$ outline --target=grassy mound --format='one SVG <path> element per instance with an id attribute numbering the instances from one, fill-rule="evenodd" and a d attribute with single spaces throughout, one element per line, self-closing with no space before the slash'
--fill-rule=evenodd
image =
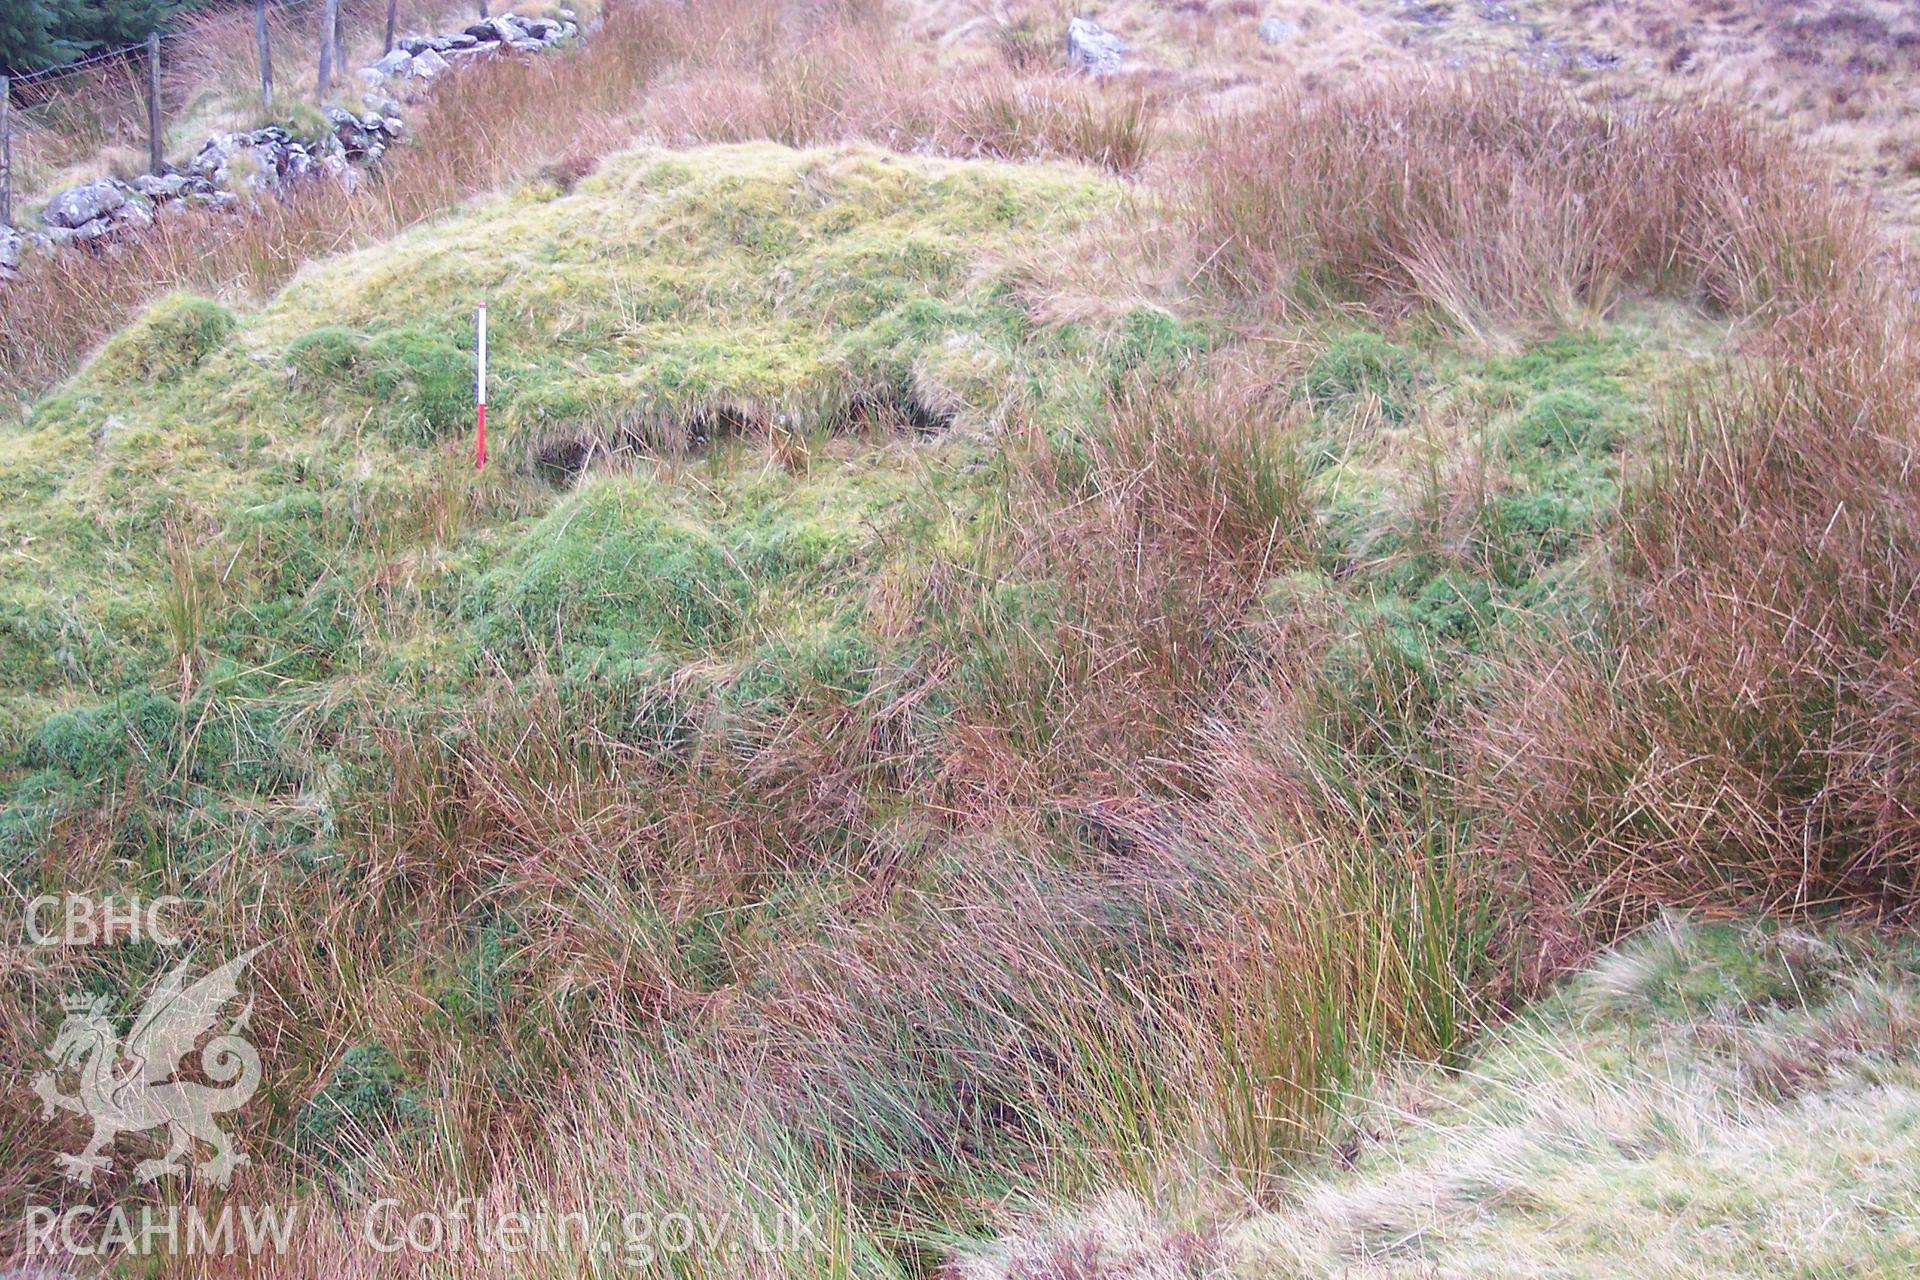
<path id="1" fill-rule="evenodd" d="M 1063 171 L 909 161 L 869 151 L 803 154 L 765 145 L 622 158 L 565 195 L 542 185 L 307 273 L 258 311 L 238 318 L 205 299 L 169 298 L 110 343 L 84 372 L 0 438 L 0 536 L 40 547 L 0 571 L 11 666 L 0 703 L 0 741 L 18 744 L 52 705 L 139 685 L 225 656 L 305 679 L 385 661 L 395 643 L 421 651 L 452 629 L 440 594 L 473 573 L 501 586 L 515 628 L 541 607 L 527 592 L 587 589 L 578 573 L 645 572 L 647 558 L 548 568 L 546 584 L 505 585 L 522 561 L 567 559 L 540 526 L 519 532 L 594 460 L 679 456 L 730 435 L 779 440 L 790 463 L 835 433 L 890 434 L 991 423 L 1021 391 L 1027 363 L 1047 356 L 993 274 L 995 256 L 1070 230 L 1112 201 L 1100 183 Z M 476 483 L 460 472 L 472 419 L 472 307 L 489 301 L 495 467 Z M 425 559 L 408 595 L 428 597 L 412 625 L 369 625 L 356 600 L 374 563 L 410 551 Z M 739 566 L 684 586 L 704 616 L 744 608 Z M 718 547 L 659 551 L 677 563 L 726 553 Z M 560 511 L 543 528 L 564 531 L 572 517 Z M 505 634 L 497 620 L 480 626 L 483 639 Z M 242 612 L 244 634 L 220 634 Z"/>

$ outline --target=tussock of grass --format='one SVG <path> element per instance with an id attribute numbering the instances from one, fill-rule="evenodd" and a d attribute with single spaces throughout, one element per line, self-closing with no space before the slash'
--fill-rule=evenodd
<path id="1" fill-rule="evenodd" d="M 1915 1195 L 1915 1116 L 1920 1104 L 1912 949 L 1844 933 L 1803 933 L 1670 923 L 1633 940 L 1476 1048 L 1459 1073 L 1407 1076 L 1356 1112 L 1342 1150 L 1347 1167 L 1293 1179 L 1277 1207 L 1195 1230 L 1160 1206 L 1117 1196 L 961 1264 L 960 1273 L 980 1277 L 1208 1273 L 1241 1276 L 1420 1276 L 1459 1271 L 1492 1276 L 1803 1274 L 1906 1275 L 1920 1260 L 1920 1241 L 1903 1206 Z"/>
<path id="2" fill-rule="evenodd" d="M 1247 116 L 1214 122 L 1194 166 L 1195 224 L 1211 274 L 1240 293 L 1281 310 L 1360 301 L 1379 306 L 1429 306 L 1467 333 L 1486 334 L 1528 317 L 1568 320 L 1606 311 L 1630 287 L 1677 290 L 1742 313 L 1844 285 L 1846 273 L 1860 271 L 1867 234 L 1860 212 L 1731 110 L 1672 106 L 1622 118 L 1587 106 L 1554 88 L 1526 78 L 1403 77 L 1364 80 L 1327 95 L 1290 95 Z"/>
<path id="3" fill-rule="evenodd" d="M 1909 746 L 1920 696 L 1906 612 L 1920 571 L 1919 519 L 1910 487 L 1920 375 L 1902 302 L 1867 291 L 1817 298 L 1780 324 L 1757 359 L 1697 388 L 1664 416 L 1664 450 L 1631 488 L 1615 609 L 1570 646 L 1524 650 L 1482 725 L 1501 796 L 1492 801 L 1562 895 L 1574 884 L 1607 883 L 1613 902 L 1737 901 L 1802 908 L 1848 899 L 1907 904 L 1916 892 L 1916 756 Z"/>

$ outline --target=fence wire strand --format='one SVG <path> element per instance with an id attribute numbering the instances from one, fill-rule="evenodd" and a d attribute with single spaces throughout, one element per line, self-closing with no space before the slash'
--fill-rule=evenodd
<path id="1" fill-rule="evenodd" d="M 131 55 L 144 54 L 148 46 L 146 40 L 141 42 L 95 53 L 69 63 L 10 76 L 10 81 L 13 86 L 42 84 L 56 81 L 103 62 L 128 59 Z M 273 0 L 265 8 L 270 13 L 306 7 L 315 0 Z M 168 32 L 163 28 L 157 28 L 163 48 L 171 41 L 187 38 L 188 32 Z M 250 9 L 240 16 L 251 19 L 254 12 Z"/>

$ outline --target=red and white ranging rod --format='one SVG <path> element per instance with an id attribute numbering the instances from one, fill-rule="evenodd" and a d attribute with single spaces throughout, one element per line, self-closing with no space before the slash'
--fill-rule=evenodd
<path id="1" fill-rule="evenodd" d="M 476 428 L 476 471 L 484 470 L 487 456 L 486 437 L 486 373 L 487 351 L 487 305 L 483 302 L 478 305 L 476 316 L 477 345 L 476 378 L 477 423 Z"/>

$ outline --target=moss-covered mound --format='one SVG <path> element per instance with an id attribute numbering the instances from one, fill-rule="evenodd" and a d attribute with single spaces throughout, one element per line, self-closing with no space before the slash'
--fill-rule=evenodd
<path id="1" fill-rule="evenodd" d="M 825 579 L 877 528 L 863 496 L 905 465 L 879 455 L 937 428 L 991 424 L 1060 345 L 1036 340 L 1009 297 L 1006 257 L 1069 231 L 1115 201 L 1114 190 L 1081 171 L 912 160 L 863 148 L 814 153 L 755 145 L 619 157 L 564 196 L 543 185 L 489 200 L 389 244 L 315 267 L 250 315 L 187 296 L 162 300 L 18 427 L 0 430 L 0 544 L 19 551 L 0 562 L 0 758 L 19 758 L 51 714 L 97 708 L 148 686 L 251 697 L 325 680 L 460 678 L 482 645 L 521 654 L 570 648 L 690 652 L 767 644 L 768 593 Z M 567 497 L 583 470 L 701 450 L 732 433 L 778 442 L 785 471 L 685 491 L 640 478 Z M 489 303 L 493 467 L 470 476 L 474 306 Z M 855 466 L 859 443 L 824 452 L 826 438 L 851 433 L 873 449 Z"/>

